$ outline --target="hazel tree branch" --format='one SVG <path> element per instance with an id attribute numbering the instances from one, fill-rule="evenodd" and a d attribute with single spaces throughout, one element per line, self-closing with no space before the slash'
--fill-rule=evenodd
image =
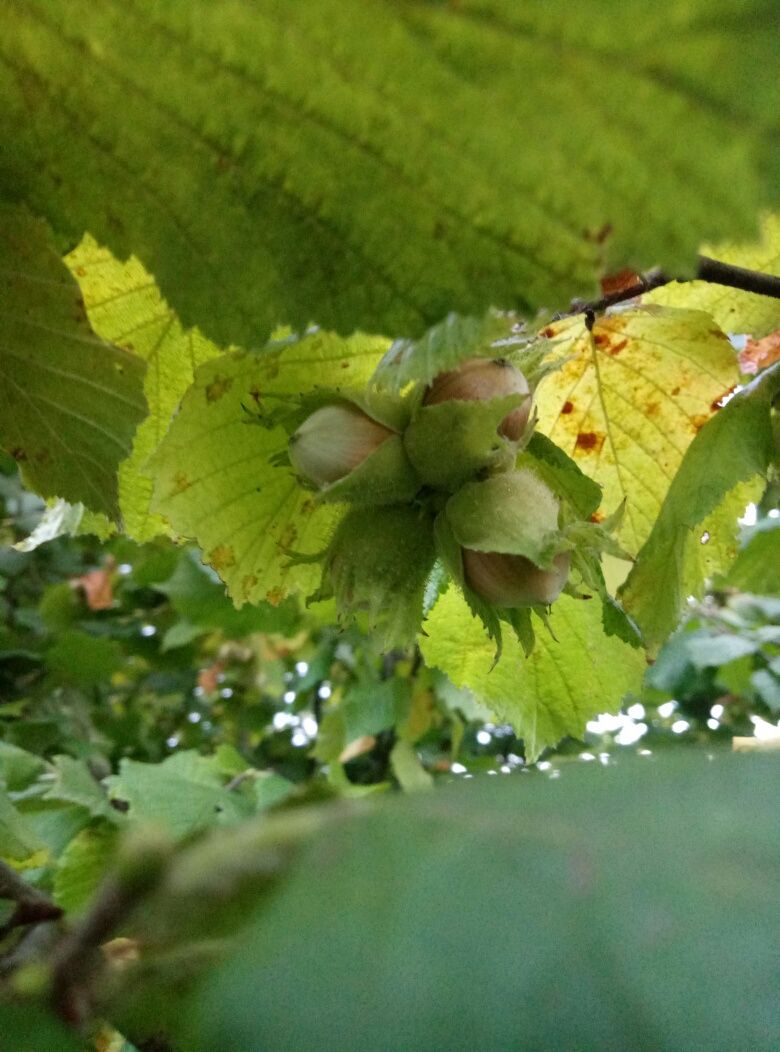
<path id="1" fill-rule="evenodd" d="M 780 277 L 741 267 L 704 256 L 699 256 L 695 275 L 690 279 L 680 279 L 667 275 L 661 268 L 655 268 L 624 288 L 589 302 L 578 300 L 573 301 L 569 310 L 556 315 L 556 320 L 583 313 L 590 318 L 610 307 L 629 300 L 675 281 L 699 280 L 732 288 L 751 293 L 780 299 Z"/>
<path id="2" fill-rule="evenodd" d="M 16 908 L 8 920 L 0 928 L 0 940 L 9 934 L 14 928 L 59 919 L 63 913 L 46 895 L 23 880 L 13 868 L 0 860 L 0 897 L 16 902 Z"/>

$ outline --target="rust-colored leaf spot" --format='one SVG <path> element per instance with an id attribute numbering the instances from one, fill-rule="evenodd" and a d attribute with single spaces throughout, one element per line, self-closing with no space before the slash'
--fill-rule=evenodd
<path id="1" fill-rule="evenodd" d="M 572 413 L 574 409 L 574 405 L 572 402 L 567 400 L 563 405 L 561 409 L 561 414 L 568 414 Z"/>
<path id="2" fill-rule="evenodd" d="M 710 417 L 703 414 L 697 414 L 691 418 L 691 426 L 697 434 L 708 421 Z"/>
<path id="3" fill-rule="evenodd" d="M 739 385 L 735 384 L 730 387 L 721 395 L 712 402 L 710 407 L 713 413 L 722 408 L 726 401 L 732 395 Z"/>
<path id="4" fill-rule="evenodd" d="M 677 386 L 670 391 L 672 397 L 676 397 L 680 392 L 680 388 L 681 387 Z"/>
<path id="5" fill-rule="evenodd" d="M 314 511 L 316 506 L 314 500 L 309 498 L 304 500 L 300 506 L 300 513 L 304 515 L 309 515 Z"/>
<path id="6" fill-rule="evenodd" d="M 590 521 L 597 524 L 602 522 L 605 517 L 603 513 L 599 511 L 594 511 L 590 516 Z"/>
<path id="7" fill-rule="evenodd" d="M 618 355 L 627 345 L 629 340 L 624 339 L 613 344 L 607 346 L 608 353 L 614 356 Z"/>
<path id="8" fill-rule="evenodd" d="M 220 545 L 213 549 L 208 556 L 208 562 L 219 572 L 235 565 L 235 556 L 232 546 L 228 545 Z"/>
<path id="9" fill-rule="evenodd" d="M 660 410 L 660 404 L 656 401 L 652 402 L 649 402 L 645 405 L 644 410 L 645 416 L 652 417 L 658 414 Z"/>
<path id="10" fill-rule="evenodd" d="M 349 360 L 343 360 L 340 364 L 341 369 L 349 369 L 351 364 Z"/>
<path id="11" fill-rule="evenodd" d="M 739 355 L 739 365 L 742 373 L 752 375 L 757 373 L 780 359 L 780 330 L 778 330 L 759 340 L 749 339 L 745 347 Z"/>
<path id="12" fill-rule="evenodd" d="M 609 296 L 626 291 L 637 285 L 641 280 L 641 276 L 633 270 L 629 268 L 624 268 L 614 274 L 602 277 L 600 281 L 601 289 L 604 296 Z"/>
<path id="13" fill-rule="evenodd" d="M 207 402 L 214 403 L 224 396 L 231 387 L 233 382 L 232 378 L 228 377 L 215 376 L 215 378 L 206 386 L 205 390 Z"/>
<path id="14" fill-rule="evenodd" d="M 600 433 L 590 431 L 588 432 L 581 432 L 577 435 L 576 442 L 576 448 L 588 452 L 593 451 L 598 452 L 602 447 L 605 439 L 605 435 Z"/>
<path id="15" fill-rule="evenodd" d="M 173 481 L 174 484 L 173 489 L 173 494 L 180 494 L 189 488 L 192 484 L 192 482 L 184 472 L 179 471 L 175 475 Z"/>
<path id="16" fill-rule="evenodd" d="M 286 592 L 281 586 L 277 586 L 266 593 L 266 600 L 273 606 L 278 606 L 286 597 Z"/>
<path id="17" fill-rule="evenodd" d="M 96 611 L 109 609 L 113 604 L 112 574 L 111 567 L 104 569 L 96 569 L 72 580 L 73 585 L 83 590 L 86 602 L 90 610 Z"/>
<path id="18" fill-rule="evenodd" d="M 604 332 L 593 332 L 593 339 L 597 348 L 604 348 L 610 345 L 610 338 L 608 334 Z"/>
<path id="19" fill-rule="evenodd" d="M 244 576 L 241 583 L 241 587 L 244 598 L 248 600 L 258 582 L 257 576 L 253 574 L 249 574 Z"/>
<path id="20" fill-rule="evenodd" d="M 27 452 L 21 447 L 17 446 L 10 449 L 10 454 L 14 460 L 23 462 L 27 460 Z"/>
<path id="21" fill-rule="evenodd" d="M 540 332 L 540 336 L 547 338 L 552 338 L 556 335 L 556 331 L 553 326 L 548 326 Z"/>

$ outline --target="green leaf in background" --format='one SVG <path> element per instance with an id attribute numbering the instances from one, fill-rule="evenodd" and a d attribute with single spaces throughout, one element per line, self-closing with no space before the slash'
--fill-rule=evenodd
<path id="1" fill-rule="evenodd" d="M 115 519 L 118 515 L 117 468 L 130 451 L 133 435 L 146 410 L 142 389 L 144 366 L 140 360 L 97 337 L 89 324 L 79 288 L 58 255 L 46 225 L 23 210 L 0 204 L 0 313 L 4 337 L 0 351 L 0 441 L 20 466 L 29 485 L 42 495 L 80 502 Z"/>
<path id="2" fill-rule="evenodd" d="M 780 302 L 776 299 L 701 281 L 666 285 L 643 296 L 642 302 L 707 311 L 724 331 L 739 334 L 748 334 L 757 339 L 780 329 Z M 721 244 L 703 247 L 702 253 L 734 265 L 774 275 L 780 275 L 780 214 L 766 216 L 762 225 L 761 241 L 742 244 Z"/>
<path id="3" fill-rule="evenodd" d="M 562 367 L 544 378 L 535 397 L 540 430 L 561 447 L 603 490 L 602 514 L 610 514 L 625 500 L 625 513 L 616 535 L 629 553 L 635 555 L 647 537 L 690 442 L 716 410 L 718 401 L 739 379 L 736 355 L 728 340 L 705 312 L 654 307 L 623 310 L 598 318 L 591 333 L 581 316 L 556 322 L 543 331 L 552 339 L 551 360 L 565 359 Z"/>
<path id="4" fill-rule="evenodd" d="M 250 798 L 226 788 L 227 779 L 221 774 L 216 757 L 204 757 L 193 751 L 176 752 L 158 765 L 129 760 L 120 762 L 119 774 L 106 780 L 111 798 L 124 801 L 129 805 L 128 818 L 135 823 L 143 822 L 160 826 L 174 839 L 182 839 L 211 825 L 235 822 L 255 811 Z"/>
<path id="5" fill-rule="evenodd" d="M 168 519 L 179 534 L 196 540 L 204 552 L 206 561 L 221 575 L 236 606 L 265 600 L 278 605 L 291 591 L 312 592 L 319 581 L 319 567 L 311 564 L 292 565 L 293 552 L 315 553 L 325 548 L 341 512 L 330 506 L 317 505 L 312 494 L 302 488 L 289 467 L 272 465 L 271 458 L 287 450 L 288 435 L 281 426 L 269 426 L 255 414 L 270 414 L 319 385 L 333 388 L 336 373 L 347 388 L 361 390 L 387 345 L 387 340 L 360 335 L 345 339 L 322 332 L 312 332 L 301 339 L 272 344 L 261 353 L 223 355 L 202 365 L 151 465 L 156 480 L 154 509 Z"/>
<path id="6" fill-rule="evenodd" d="M 89 1045 L 69 1028 L 67 1028 L 36 1000 L 29 1003 L 10 1003 L 0 1002 L 0 1032 L 7 1048 L 16 1052 L 85 1052 L 90 1052 L 94 1046 Z"/>
<path id="7" fill-rule="evenodd" d="M 225 593 L 224 587 L 213 570 L 202 565 L 195 552 L 188 550 L 183 552 L 171 577 L 155 586 L 157 590 L 167 595 L 173 607 L 185 621 L 176 623 L 173 627 L 190 624 L 200 629 L 219 629 L 230 638 L 239 639 L 254 631 L 279 632 L 287 635 L 295 628 L 299 615 L 295 603 L 289 599 L 276 606 L 264 601 L 237 610 Z"/>
<path id="8" fill-rule="evenodd" d="M 75 629 L 59 633 L 56 641 L 47 652 L 47 661 L 50 671 L 58 681 L 86 687 L 109 681 L 111 677 L 122 665 L 122 652 L 118 641 L 107 638 L 98 637 Z"/>
<path id="9" fill-rule="evenodd" d="M 153 483 L 146 473 L 146 462 L 160 443 L 179 401 L 192 381 L 196 366 L 220 353 L 220 349 L 195 329 L 185 330 L 160 294 L 153 279 L 134 257 L 123 264 L 88 236 L 64 260 L 80 286 L 90 323 L 100 337 L 142 358 L 147 364 L 144 387 L 149 413 L 137 431 L 131 455 L 120 465 L 119 494 L 124 532 L 140 543 L 168 530 L 166 522 L 150 512 Z"/>
<path id="10" fill-rule="evenodd" d="M 765 473 L 773 457 L 773 440 L 770 413 L 772 403 L 780 387 L 780 367 L 779 363 L 763 373 L 737 395 L 706 424 L 690 447 L 672 484 L 650 535 L 621 590 L 622 602 L 639 625 L 649 645 L 656 649 L 676 626 L 684 598 L 684 555 L 690 533 L 713 511 L 736 484 Z"/>
<path id="11" fill-rule="evenodd" d="M 659 1049 L 749 1048 L 761 1052 L 775 1050 L 780 1023 L 776 986 L 776 933 L 780 915 L 775 889 L 780 869 L 776 816 L 780 771 L 775 759 L 717 755 L 713 763 L 703 756 L 625 761 L 603 771 L 598 765 L 566 766 L 555 784 L 544 778 L 497 778 L 403 798 L 368 815 L 332 825 L 310 844 L 287 882 L 257 915 L 240 946 L 195 992 L 181 1018 L 185 1048 L 200 1052 L 277 1048 L 342 1052 L 345 1045 L 380 1052 L 402 1049 Z"/>
<path id="12" fill-rule="evenodd" d="M 425 624 L 426 634 L 420 645 L 427 664 L 442 669 L 457 687 L 465 687 L 500 720 L 510 723 L 524 740 L 527 760 L 534 761 L 546 747 L 554 745 L 566 735 L 581 737 L 587 720 L 604 711 L 616 710 L 625 693 L 639 688 L 646 663 L 643 654 L 614 636 L 608 638 L 603 631 L 601 602 L 596 598 L 586 601 L 562 595 L 551 610 L 550 623 L 555 639 L 544 629 L 537 631 L 535 648 L 527 659 L 515 639 L 507 637 L 501 658 L 493 668 L 495 649 L 458 590 L 452 586 L 436 605 Z"/>
<path id="13" fill-rule="evenodd" d="M 749 531 L 737 556 L 726 577 L 727 584 L 747 592 L 780 593 L 780 518 L 766 518 Z"/>
<path id="14" fill-rule="evenodd" d="M 118 814 L 109 804 L 105 789 L 94 777 L 84 760 L 77 760 L 65 755 L 56 756 L 52 764 L 53 772 L 53 779 L 42 798 L 69 803 L 85 808 L 92 817 L 103 817 L 113 821 L 118 821 Z"/>
<path id="15" fill-rule="evenodd" d="M 19 864 L 24 863 L 45 850 L 46 846 L 11 802 L 5 790 L 0 789 L 0 858 Z"/>
<path id="16" fill-rule="evenodd" d="M 53 894 L 55 903 L 68 913 L 78 913 L 87 905 L 108 870 L 116 849 L 118 834 L 116 827 L 104 821 L 81 830 L 67 846 L 57 861 Z"/>
<path id="17" fill-rule="evenodd" d="M 470 314 L 490 306 L 564 306 L 572 294 L 591 290 L 599 267 L 688 266 L 703 237 L 749 237 L 760 207 L 777 201 L 780 88 L 776 74 L 780 39 L 776 1 L 659 0 L 651 6 L 637 0 L 606 8 L 600 0 L 531 0 L 516 6 L 501 0 L 466 0 L 457 4 L 324 0 L 315 4 L 254 3 L 96 5 L 91 0 L 3 1 L 0 59 L 0 137 L 14 146 L 4 159 L 0 189 L 13 190 L 72 244 L 87 230 L 121 258 L 135 252 L 187 327 L 196 324 L 221 343 L 260 341 L 280 322 L 299 327 L 312 320 L 341 331 L 420 332 L 454 308 Z"/>

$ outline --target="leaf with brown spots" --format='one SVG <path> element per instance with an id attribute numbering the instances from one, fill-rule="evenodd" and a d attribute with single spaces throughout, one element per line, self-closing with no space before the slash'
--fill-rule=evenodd
<path id="1" fill-rule="evenodd" d="M 271 344 L 260 353 L 232 352 L 202 364 L 158 450 L 150 460 L 148 470 L 156 476 L 154 510 L 164 515 L 180 535 L 196 540 L 226 584 L 236 605 L 264 600 L 276 605 L 292 592 L 311 593 L 319 582 L 320 566 L 308 564 L 291 566 L 290 552 L 315 553 L 326 547 L 342 509 L 316 503 L 294 476 L 289 466 L 276 466 L 271 461 L 287 448 L 287 432 L 280 426 L 258 427 L 246 408 L 253 406 L 252 391 L 262 391 L 264 399 L 296 396 L 317 386 L 334 387 L 334 376 L 345 377 L 341 362 L 350 360 L 349 385 L 364 387 L 389 341 L 359 334 L 345 339 L 318 330 L 300 339 Z M 206 393 L 217 385 L 222 396 L 209 400 Z"/>
<path id="2" fill-rule="evenodd" d="M 564 319 L 545 328 L 544 336 L 553 340 L 549 357 L 562 359 L 562 366 L 543 380 L 536 395 L 539 429 L 560 445 L 604 490 L 602 510 L 613 512 L 624 499 L 627 507 L 619 532 L 620 542 L 635 555 L 648 535 L 670 483 L 692 439 L 716 411 L 716 401 L 738 378 L 735 355 L 728 341 L 704 312 L 639 307 L 613 312 L 597 319 L 591 333 L 581 317 Z"/>

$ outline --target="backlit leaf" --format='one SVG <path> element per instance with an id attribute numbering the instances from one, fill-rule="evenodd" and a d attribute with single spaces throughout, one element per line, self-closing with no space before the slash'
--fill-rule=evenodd
<path id="1" fill-rule="evenodd" d="M 90 322 L 96 334 L 145 360 L 147 364 L 144 386 L 149 412 L 136 434 L 131 455 L 120 465 L 119 493 L 124 532 L 140 542 L 168 530 L 165 521 L 149 512 L 153 484 L 146 471 L 146 462 L 160 443 L 179 401 L 192 381 L 196 367 L 221 352 L 196 329 L 185 330 L 160 293 L 152 277 L 134 257 L 122 264 L 90 237 L 86 237 L 65 260 L 81 289 Z"/>
<path id="2" fill-rule="evenodd" d="M 165 515 L 179 534 L 196 540 L 205 553 L 205 559 L 219 573 L 236 605 L 263 600 L 279 604 L 291 590 L 312 591 L 319 582 L 320 570 L 315 564 L 290 565 L 293 552 L 315 553 L 325 547 L 342 512 L 334 506 L 318 505 L 312 494 L 301 487 L 289 466 L 275 466 L 269 460 L 287 449 L 288 435 L 281 426 L 264 426 L 257 414 L 272 413 L 289 400 L 321 384 L 332 389 L 337 372 L 345 386 L 361 390 L 388 341 L 359 334 L 347 339 L 315 331 L 298 340 L 281 342 L 258 353 L 237 352 L 214 359 L 201 367 L 152 463 L 156 479 L 154 510 Z"/>
<path id="3" fill-rule="evenodd" d="M 140 360 L 97 337 L 89 324 L 80 291 L 57 254 L 46 225 L 23 210 L 0 205 L 0 317 L 4 334 L 0 351 L 0 441 L 20 465 L 27 483 L 43 496 L 64 498 L 116 518 L 118 514 L 117 468 L 128 454 L 134 431 L 146 412 L 141 386 L 145 367 Z"/>
<path id="4" fill-rule="evenodd" d="M 621 591 L 624 605 L 639 624 L 648 642 L 656 647 L 676 625 L 684 597 L 685 550 L 692 533 L 737 484 L 765 473 L 774 453 L 770 407 L 780 388 L 780 364 L 776 364 L 736 395 L 703 429 L 691 446 L 672 484 L 650 535 Z"/>
<path id="5" fill-rule="evenodd" d="M 567 735 L 582 736 L 586 722 L 600 712 L 617 709 L 625 692 L 639 688 L 645 665 L 644 655 L 619 639 L 604 635 L 601 604 L 597 598 L 585 601 L 562 595 L 555 603 L 549 618 L 555 640 L 542 628 L 537 629 L 535 650 L 526 658 L 516 640 L 507 632 L 502 656 L 494 668 L 495 646 L 489 641 L 480 622 L 471 615 L 461 593 L 452 586 L 434 608 L 425 624 L 426 635 L 420 643 L 427 664 L 442 669 L 457 687 L 465 687 L 500 720 L 509 722 L 525 741 L 526 755 L 532 759 Z"/>
<path id="6" fill-rule="evenodd" d="M 649 533 L 670 484 L 692 439 L 717 409 L 717 401 L 738 381 L 736 357 L 726 337 L 704 312 L 655 307 L 622 311 L 598 318 L 591 334 L 582 318 L 567 319 L 549 326 L 544 332 L 555 339 L 551 356 L 568 358 L 560 369 L 542 380 L 536 398 L 540 430 L 557 443 L 603 488 L 602 514 L 613 512 L 624 499 L 627 507 L 617 535 L 629 554 L 635 554 Z"/>
<path id="7" fill-rule="evenodd" d="M 0 51 L 0 138 L 14 145 L 4 158 L 0 188 L 14 188 L 72 244 L 88 230 L 120 258 L 136 252 L 181 318 L 223 344 L 261 342 L 279 322 L 301 327 L 311 320 L 340 331 L 420 332 L 452 309 L 475 314 L 492 304 L 507 307 L 565 306 L 572 294 L 593 291 L 599 268 L 687 267 L 704 237 L 749 237 L 760 207 L 778 201 L 778 9 L 775 0 L 626 1 L 606 8 L 601 0 L 462 0 L 457 4 L 325 0 L 304 4 L 212 2 L 208 4 L 97 4 L 90 0 L 3 0 Z"/>

